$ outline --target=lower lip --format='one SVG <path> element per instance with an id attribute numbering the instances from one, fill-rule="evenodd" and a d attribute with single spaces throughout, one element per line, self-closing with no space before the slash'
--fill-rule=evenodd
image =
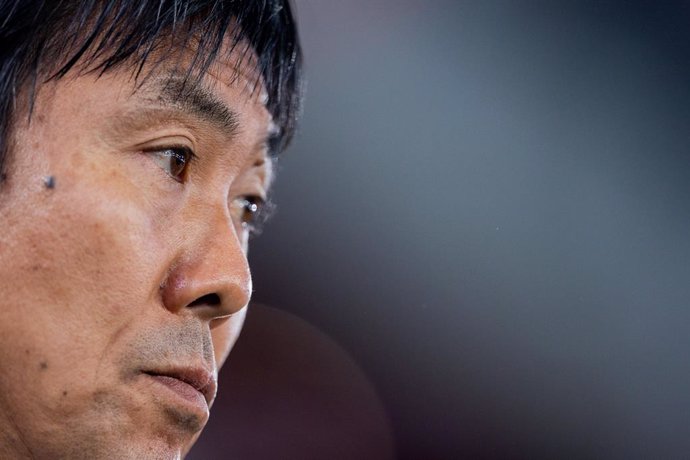
<path id="1" fill-rule="evenodd" d="M 165 387 L 180 398 L 192 405 L 198 410 L 204 412 L 208 412 L 208 405 L 203 394 L 192 386 L 176 378 L 162 375 L 159 375 L 145 374 L 159 384 Z"/>

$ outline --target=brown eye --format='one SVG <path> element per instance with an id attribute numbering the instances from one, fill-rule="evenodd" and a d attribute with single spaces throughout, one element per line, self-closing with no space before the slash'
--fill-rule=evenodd
<path id="1" fill-rule="evenodd" d="M 251 230 L 254 226 L 257 217 L 261 211 L 265 201 L 260 196 L 245 196 L 237 198 L 233 203 L 233 206 L 236 217 L 243 227 L 247 227 Z"/>
<path id="2" fill-rule="evenodd" d="M 171 147 L 157 150 L 152 150 L 148 152 L 160 167 L 176 180 L 182 183 L 187 175 L 186 172 L 193 155 L 192 151 L 186 147 Z"/>

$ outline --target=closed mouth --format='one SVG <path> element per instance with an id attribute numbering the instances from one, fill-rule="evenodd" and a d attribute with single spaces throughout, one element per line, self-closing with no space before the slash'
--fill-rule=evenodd
<path id="1" fill-rule="evenodd" d="M 143 371 L 143 373 L 152 377 L 163 377 L 178 380 L 191 387 L 202 394 L 209 406 L 215 395 L 216 389 L 216 381 L 212 373 L 202 368 L 184 368 L 174 368 L 159 370 Z"/>

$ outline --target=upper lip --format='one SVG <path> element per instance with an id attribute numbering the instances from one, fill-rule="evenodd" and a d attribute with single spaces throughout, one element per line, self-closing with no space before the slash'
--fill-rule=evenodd
<path id="1" fill-rule="evenodd" d="M 173 367 L 144 371 L 144 374 L 164 376 L 175 378 L 193 387 L 198 391 L 202 393 L 209 405 L 215 396 L 217 384 L 215 374 L 203 367 L 193 366 L 181 366 L 179 367 Z"/>

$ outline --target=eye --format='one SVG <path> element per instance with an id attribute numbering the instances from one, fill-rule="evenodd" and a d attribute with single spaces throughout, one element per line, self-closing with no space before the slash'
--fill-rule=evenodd
<path id="1" fill-rule="evenodd" d="M 179 182 L 184 182 L 187 175 L 187 171 L 194 154 L 188 147 L 182 146 L 180 147 L 170 147 L 148 150 L 146 151 L 162 169 L 166 172 L 173 178 Z"/>
<path id="2" fill-rule="evenodd" d="M 263 199 L 257 196 L 247 196 L 243 197 L 240 197 L 235 200 L 234 205 L 237 214 L 236 214 L 243 226 L 250 226 L 259 212 L 264 203 Z"/>
<path id="3" fill-rule="evenodd" d="M 233 214 L 237 222 L 240 222 L 243 228 L 248 229 L 250 233 L 255 234 L 260 233 L 260 227 L 266 220 L 268 211 L 273 208 L 272 206 L 259 196 L 242 196 L 234 200 L 232 204 Z"/>

